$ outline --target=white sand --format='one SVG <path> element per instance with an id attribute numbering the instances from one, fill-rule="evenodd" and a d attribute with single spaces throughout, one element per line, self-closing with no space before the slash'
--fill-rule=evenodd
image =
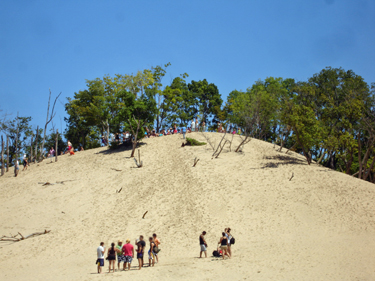
<path id="1" fill-rule="evenodd" d="M 133 280 L 340 280 L 375 280 L 375 185 L 316 165 L 308 166 L 304 158 L 294 153 L 278 153 L 271 144 L 253 139 L 241 154 L 224 150 L 218 159 L 211 160 L 212 149 L 208 146 L 180 148 L 183 138 L 179 135 L 145 140 L 140 152 L 145 167 L 137 169 L 129 151 L 111 152 L 104 148 L 79 152 L 74 156 L 60 156 L 58 162 L 49 164 L 50 160 L 34 165 L 14 179 L 12 170 L 0 179 L 1 201 L 1 215 L 0 236 L 19 233 L 26 235 L 37 231 L 52 230 L 49 234 L 14 243 L 0 243 L 0 280 L 118 280 L 129 277 Z M 161 241 L 160 262 L 153 268 L 135 270 L 138 263 L 134 260 L 131 272 L 122 272 L 96 274 L 96 249 L 102 240 L 108 245 L 120 239 L 130 238 L 132 242 L 142 233 L 147 239 L 155 231 Z M 211 257 L 223 229 L 229 225 L 236 240 L 231 261 Z M 199 259 L 199 235 L 203 230 L 207 230 L 208 259 Z M 53 182 L 74 179 L 62 185 L 43 186 L 37 182 Z M 218 144 L 221 135 L 212 133 L 210 137 Z M 188 135 L 204 141 L 200 134 L 194 133 Z M 196 167 L 192 167 L 195 156 L 200 159 Z M 233 147 L 240 142 L 236 136 Z M 122 169 L 118 173 L 110 168 Z M 293 171 L 295 177 L 289 181 Z M 106 261 L 104 272 L 108 270 Z M 142 219 L 145 210 L 148 214 Z M 121 193 L 115 192 L 122 187 Z"/>

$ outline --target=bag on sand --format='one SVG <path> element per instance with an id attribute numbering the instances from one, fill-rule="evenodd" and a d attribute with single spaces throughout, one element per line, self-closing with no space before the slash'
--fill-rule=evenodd
<path id="1" fill-rule="evenodd" d="M 214 251 L 213 252 L 213 256 L 216 257 L 220 257 L 221 256 L 219 252 L 216 250 Z"/>
<path id="2" fill-rule="evenodd" d="M 235 244 L 235 238 L 233 236 L 230 240 L 230 244 L 233 245 L 231 244 Z"/>

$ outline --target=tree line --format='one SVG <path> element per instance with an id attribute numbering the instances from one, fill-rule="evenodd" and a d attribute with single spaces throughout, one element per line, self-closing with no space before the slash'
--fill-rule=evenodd
<path id="1" fill-rule="evenodd" d="M 146 128 L 154 129 L 158 132 L 175 124 L 179 126 L 189 126 L 190 120 L 198 118 L 200 124 L 204 122 L 210 131 L 217 131 L 219 122 L 223 128 L 238 128 L 248 137 L 264 140 L 279 145 L 280 152 L 284 148 L 291 149 L 305 156 L 308 165 L 314 161 L 324 166 L 375 183 L 375 111 L 374 84 L 368 85 L 362 77 L 349 70 L 328 67 L 304 81 L 271 77 L 257 81 L 246 90 L 232 90 L 224 103 L 216 85 L 205 80 L 187 82 L 188 74 L 184 73 L 166 85 L 162 82 L 170 63 L 130 74 L 118 74 L 113 77 L 106 75 L 102 78 L 86 80 L 86 89 L 74 93 L 73 97 L 68 99 L 65 105 L 67 115 L 64 136 L 76 147 L 81 146 L 87 149 L 100 146 L 100 136 L 109 137 L 110 133 L 129 131 L 133 137 L 132 157 L 139 141 L 143 138 Z M 33 132 L 30 125 L 31 117 L 18 117 L 10 121 L 0 121 L 1 133 L 8 137 L 10 143 L 9 158 L 10 164 L 18 150 L 28 152 L 34 147 L 42 154 L 44 150 L 34 144 L 43 142 L 42 136 L 48 127 Z M 54 128 L 50 135 L 46 136 L 46 147 L 50 146 L 57 136 Z M 59 146 L 64 146 L 60 133 L 58 134 Z M 34 148 L 33 154 L 38 158 Z"/>

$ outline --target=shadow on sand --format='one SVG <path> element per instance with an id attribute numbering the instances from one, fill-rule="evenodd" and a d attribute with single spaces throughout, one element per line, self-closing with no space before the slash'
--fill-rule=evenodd
<path id="1" fill-rule="evenodd" d="M 265 165 L 260 169 L 271 168 L 278 168 L 279 165 L 287 165 L 291 164 L 302 165 L 307 165 L 307 161 L 293 157 L 285 155 L 277 155 L 275 156 L 267 156 L 263 157 L 263 159 L 270 160 L 278 160 L 275 162 L 271 162 L 265 163 Z"/>
<path id="2" fill-rule="evenodd" d="M 110 149 L 108 146 L 108 149 L 95 153 L 98 154 L 102 154 L 106 155 L 116 153 L 122 152 L 129 151 L 129 156 L 125 157 L 126 158 L 131 158 L 130 155 L 130 153 L 132 149 L 132 143 L 128 142 L 126 142 L 121 144 L 115 149 Z M 137 149 L 141 148 L 145 145 L 147 145 L 147 143 L 142 142 L 138 143 L 136 150 Z"/>

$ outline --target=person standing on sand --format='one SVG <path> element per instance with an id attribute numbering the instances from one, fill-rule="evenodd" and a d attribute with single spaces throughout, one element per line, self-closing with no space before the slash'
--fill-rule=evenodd
<path id="1" fill-rule="evenodd" d="M 191 132 L 194 132 L 195 130 L 195 123 L 194 118 L 191 122 Z"/>
<path id="2" fill-rule="evenodd" d="M 139 244 L 141 245 L 142 249 L 142 268 L 144 265 L 144 251 L 146 247 L 146 242 L 144 241 L 144 237 L 141 235 L 140 234 L 139 241 L 140 239 Z"/>
<path id="3" fill-rule="evenodd" d="M 195 131 L 198 132 L 199 130 L 199 123 L 197 118 L 196 117 L 195 126 Z"/>
<path id="4" fill-rule="evenodd" d="M 154 244 L 155 242 L 154 251 L 153 251 L 155 258 L 156 256 L 156 260 L 157 264 L 159 262 L 158 259 L 158 254 L 160 251 L 159 246 L 161 243 L 159 239 L 158 239 L 156 234 L 154 232 L 153 236 Z"/>
<path id="5" fill-rule="evenodd" d="M 181 129 L 181 131 L 183 135 L 183 139 L 185 139 L 186 132 L 186 128 L 184 125 Z"/>
<path id="6" fill-rule="evenodd" d="M 102 268 L 104 265 L 104 253 L 105 251 L 104 242 L 101 242 L 99 247 L 97 249 L 97 259 L 96 263 L 97 265 L 99 275 L 101 272 L 102 274 Z"/>
<path id="7" fill-rule="evenodd" d="M 120 270 L 120 263 L 123 262 L 124 262 L 124 257 L 122 249 L 122 243 L 124 243 L 120 240 L 118 240 L 118 245 L 116 247 L 117 258 L 118 264 L 118 270 Z"/>
<path id="8" fill-rule="evenodd" d="M 28 163 L 26 154 L 24 154 L 23 161 L 23 165 L 24 167 L 22 171 L 27 170 L 27 167 Z"/>
<path id="9" fill-rule="evenodd" d="M 72 145 L 70 141 L 68 139 L 67 145 L 68 143 L 68 151 L 70 151 L 72 147 Z"/>
<path id="10" fill-rule="evenodd" d="M 149 268 L 151 265 L 151 261 L 153 267 L 155 262 L 154 258 L 154 254 L 153 253 L 155 244 L 152 237 L 149 237 L 150 247 L 149 251 L 148 252 L 149 264 Z"/>
<path id="11" fill-rule="evenodd" d="M 19 169 L 19 162 L 17 159 L 15 162 L 15 167 L 14 165 L 15 171 L 15 177 L 19 176 L 18 175 Z"/>
<path id="12" fill-rule="evenodd" d="M 206 236 L 206 231 L 203 231 L 199 238 L 201 251 L 200 252 L 200 258 L 202 258 L 202 252 L 206 253 L 205 254 L 205 258 L 207 258 L 207 244 L 204 238 L 205 234 Z"/>
<path id="13" fill-rule="evenodd" d="M 228 252 L 230 256 L 232 256 L 231 247 L 231 242 L 232 236 L 230 232 L 232 230 L 228 227 L 227 229 L 226 227 L 224 231 L 228 241 Z"/>
<path id="14" fill-rule="evenodd" d="M 137 250 L 136 249 L 137 254 L 137 258 L 139 265 L 139 271 L 142 268 L 143 264 L 143 248 L 140 242 L 141 242 L 140 240 L 136 240 Z"/>
<path id="15" fill-rule="evenodd" d="M 109 274 L 111 271 L 111 266 L 114 273 L 115 272 L 115 268 L 116 254 L 116 250 L 115 245 L 113 242 L 111 245 L 111 248 L 109 248 L 107 254 L 107 258 L 109 262 Z"/>
<path id="16" fill-rule="evenodd" d="M 130 270 L 131 263 L 133 259 L 134 253 L 134 248 L 132 244 L 130 244 L 130 239 L 128 239 L 127 238 L 126 243 L 123 247 L 122 250 L 124 254 L 124 265 L 123 269 L 125 272 L 126 268 L 126 264 L 128 264 L 128 270 Z"/>
<path id="17" fill-rule="evenodd" d="M 228 253 L 227 248 L 228 242 L 228 238 L 226 236 L 225 232 L 222 232 L 222 238 L 221 236 L 219 243 L 217 244 L 220 244 L 220 247 L 222 251 L 222 255 L 223 259 L 225 259 L 225 255 L 227 255 L 230 259 L 230 255 Z"/>

